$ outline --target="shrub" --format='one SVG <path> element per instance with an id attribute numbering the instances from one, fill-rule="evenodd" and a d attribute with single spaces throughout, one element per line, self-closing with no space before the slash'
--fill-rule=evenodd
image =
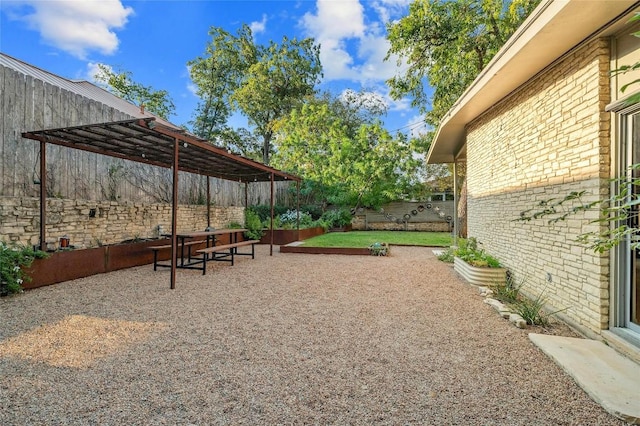
<path id="1" fill-rule="evenodd" d="M 22 291 L 22 284 L 31 279 L 25 273 L 23 268 L 29 267 L 35 258 L 43 258 L 48 256 L 46 252 L 15 244 L 10 244 L 0 241 L 0 296 L 4 296 Z"/>
<path id="2" fill-rule="evenodd" d="M 246 237 L 253 240 L 259 240 L 264 234 L 262 223 L 258 214 L 254 211 L 250 209 L 245 209 L 245 228 L 248 230 L 244 233 Z"/>
<path id="3" fill-rule="evenodd" d="M 262 222 L 270 220 L 271 214 L 271 209 L 270 205 L 254 205 L 246 208 L 246 210 L 250 210 L 256 213 Z M 285 212 L 289 209 L 286 206 L 276 205 L 274 207 L 274 217 L 276 217 Z"/>
<path id="4" fill-rule="evenodd" d="M 342 227 L 350 224 L 352 220 L 352 216 L 350 211 L 346 209 L 338 209 L 336 210 L 328 210 L 321 216 L 319 220 L 324 224 L 326 224 L 327 228 Z"/>
<path id="5" fill-rule="evenodd" d="M 300 227 L 304 228 L 311 227 L 313 220 L 310 214 L 306 212 L 302 211 L 298 212 L 297 210 L 287 210 L 286 212 L 278 216 L 278 222 L 280 226 L 285 229 L 290 229 L 295 228 L 298 224 L 298 218 Z"/>

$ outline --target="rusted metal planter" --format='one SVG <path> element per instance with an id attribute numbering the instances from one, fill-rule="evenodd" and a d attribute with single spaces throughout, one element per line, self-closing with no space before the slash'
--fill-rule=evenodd
<path id="1" fill-rule="evenodd" d="M 31 281 L 23 283 L 23 288 L 32 289 L 48 285 L 121 269 L 153 263 L 153 252 L 148 248 L 157 245 L 169 244 L 169 240 L 157 240 L 98 247 L 94 248 L 52 252 L 49 257 L 44 259 L 35 259 L 32 265 L 26 272 L 31 277 Z M 170 251 L 160 252 L 160 260 L 166 260 L 170 258 Z"/>
<path id="2" fill-rule="evenodd" d="M 455 256 L 454 261 L 454 270 L 460 274 L 466 281 L 473 285 L 480 286 L 492 286 L 504 284 L 506 283 L 506 268 L 474 267 L 463 260 Z"/>
<path id="3" fill-rule="evenodd" d="M 321 227 L 315 227 L 311 228 L 307 228 L 298 230 L 294 229 L 275 229 L 273 232 L 274 236 L 273 243 L 275 245 L 285 245 L 296 241 L 300 241 L 320 235 L 324 234 L 324 229 Z M 265 235 L 260 240 L 260 244 L 270 244 L 271 232 L 270 230 L 265 230 Z"/>
<path id="4" fill-rule="evenodd" d="M 365 255 L 369 256 L 370 252 L 368 248 L 354 248 L 332 247 L 306 247 L 303 245 L 285 245 L 280 247 L 280 252 L 285 253 L 295 253 L 318 254 L 329 254 L 352 255 Z"/>

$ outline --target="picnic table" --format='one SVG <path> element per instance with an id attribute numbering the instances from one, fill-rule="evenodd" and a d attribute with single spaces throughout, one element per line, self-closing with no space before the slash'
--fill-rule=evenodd
<path id="1" fill-rule="evenodd" d="M 180 259 L 176 266 L 177 268 L 190 269 L 201 269 L 206 275 L 206 263 L 211 260 L 218 261 L 228 261 L 234 264 L 234 256 L 241 255 L 250 255 L 255 259 L 255 253 L 254 246 L 260 241 L 256 240 L 239 241 L 239 236 L 248 230 L 241 228 L 227 228 L 204 231 L 183 232 L 176 234 L 179 250 L 179 255 Z M 171 248 L 171 244 L 167 245 L 151 247 L 154 252 L 154 271 L 158 266 L 169 267 L 172 265 L 159 263 L 157 259 L 159 251 L 164 249 Z M 224 235 L 229 235 L 229 243 L 220 245 L 217 240 Z M 243 246 L 251 246 L 251 253 L 246 253 L 238 252 L 238 248 Z M 195 256 L 192 252 L 192 246 L 202 246 L 204 244 L 204 248 L 197 249 Z"/>

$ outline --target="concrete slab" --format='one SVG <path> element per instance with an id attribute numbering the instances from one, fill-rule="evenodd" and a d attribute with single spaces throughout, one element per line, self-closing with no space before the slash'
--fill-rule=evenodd
<path id="1" fill-rule="evenodd" d="M 591 398 L 598 403 L 609 413 L 631 424 L 640 424 L 640 366 L 601 342 L 593 340 L 531 333 L 529 337 L 532 342 L 551 358 L 580 385 Z"/>

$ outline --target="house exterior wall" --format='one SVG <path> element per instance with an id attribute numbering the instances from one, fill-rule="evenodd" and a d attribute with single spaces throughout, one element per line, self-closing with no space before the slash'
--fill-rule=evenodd
<path id="1" fill-rule="evenodd" d="M 551 309 L 563 309 L 563 315 L 577 326 L 595 332 L 609 328 L 609 257 L 589 250 L 576 242 L 578 234 L 599 229 L 589 221 L 598 217 L 595 211 L 568 216 L 567 220 L 548 225 L 546 218 L 528 222 L 516 221 L 521 212 L 535 207 L 538 202 L 552 198 L 561 199 L 572 191 L 586 191 L 581 201 L 587 202 L 606 197 L 609 191 L 610 155 L 610 116 L 603 110 L 610 99 L 609 81 L 610 45 L 608 39 L 596 39 L 565 56 L 467 126 L 468 233 L 512 271 L 516 281 L 524 283 L 523 291 L 534 297 L 543 293 Z"/>

